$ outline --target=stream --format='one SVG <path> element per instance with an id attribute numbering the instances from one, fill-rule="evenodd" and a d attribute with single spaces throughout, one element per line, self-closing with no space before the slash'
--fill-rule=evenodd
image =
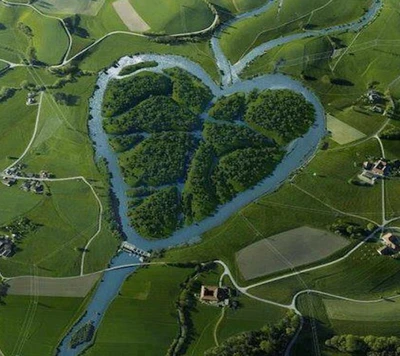
<path id="1" fill-rule="evenodd" d="M 111 182 L 113 191 L 119 202 L 118 211 L 123 231 L 127 237 L 127 241 L 144 250 L 167 248 L 199 242 L 202 234 L 221 224 L 240 209 L 264 195 L 274 191 L 298 169 L 307 164 L 317 150 L 320 141 L 326 134 L 325 114 L 323 106 L 315 95 L 300 82 L 281 74 L 264 75 L 250 80 L 240 80 L 239 75 L 248 64 L 269 49 L 300 38 L 324 35 L 340 31 L 358 30 L 375 18 L 383 3 L 376 1 L 360 20 L 347 25 L 335 26 L 324 30 L 303 32 L 279 38 L 261 45 L 250 52 L 233 66 L 221 50 L 218 38 L 224 29 L 238 21 L 261 14 L 272 6 L 275 0 L 270 0 L 264 6 L 239 16 L 220 28 L 210 41 L 218 67 L 222 74 L 220 88 L 199 65 L 183 57 L 171 55 L 146 54 L 122 57 L 116 65 L 100 73 L 97 82 L 97 88 L 90 100 L 90 110 L 89 131 L 94 144 L 96 160 L 103 156 L 108 162 L 108 168 L 112 175 Z M 216 99 L 221 96 L 239 92 L 247 93 L 255 89 L 289 89 L 301 94 L 314 106 L 316 114 L 315 122 L 308 132 L 288 145 L 286 155 L 278 165 L 272 175 L 264 179 L 251 189 L 239 194 L 231 201 L 219 207 L 215 214 L 196 224 L 184 227 L 177 231 L 169 238 L 157 240 L 148 240 L 143 238 L 130 226 L 127 213 L 128 199 L 126 193 L 129 187 L 124 181 L 118 163 L 117 156 L 108 144 L 108 137 L 102 127 L 101 105 L 108 82 L 112 79 L 119 79 L 118 73 L 126 66 L 146 61 L 156 61 L 159 65 L 153 68 L 142 69 L 160 72 L 165 68 L 180 67 L 198 78 L 211 89 Z M 59 345 L 59 355 L 66 356 L 78 355 L 91 344 L 83 344 L 74 349 L 69 346 L 73 334 L 89 321 L 97 330 L 108 307 L 119 291 L 124 281 L 137 267 L 129 267 L 107 272 L 103 276 L 82 318 L 78 320 Z M 126 253 L 119 253 L 110 261 L 110 267 L 139 263 L 139 259 Z M 138 74 L 141 70 L 132 74 Z"/>

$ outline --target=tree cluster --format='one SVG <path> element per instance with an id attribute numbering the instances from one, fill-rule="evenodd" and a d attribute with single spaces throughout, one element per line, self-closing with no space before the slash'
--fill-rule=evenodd
<path id="1" fill-rule="evenodd" d="M 177 229 L 179 221 L 179 215 L 181 211 L 181 205 L 178 191 L 176 187 L 168 187 L 158 191 L 145 198 L 141 204 L 129 211 L 129 215 L 132 226 L 143 236 L 149 238 L 163 238 L 168 236 Z"/>
<path id="2" fill-rule="evenodd" d="M 315 111 L 313 105 L 307 101 L 302 95 L 289 90 L 267 90 L 260 93 L 249 104 L 245 116 L 245 121 L 251 125 L 265 133 L 275 136 L 284 143 L 289 142 L 298 137 L 306 133 L 315 120 Z"/>
<path id="3" fill-rule="evenodd" d="M 333 348 L 342 352 L 359 354 L 371 356 L 386 355 L 396 355 L 400 354 L 400 338 L 392 336 L 393 337 L 364 336 L 357 336 L 349 334 L 347 335 L 336 335 L 326 341 L 325 344 L 329 347 Z"/>
<path id="4" fill-rule="evenodd" d="M 127 134 L 142 131 L 152 133 L 166 131 L 192 131 L 195 127 L 199 126 L 199 118 L 189 110 L 181 106 L 170 97 L 162 96 L 154 96 L 141 102 L 132 109 L 121 116 L 107 119 L 103 121 L 103 126 L 107 133 L 112 134 Z"/>
<path id="5" fill-rule="evenodd" d="M 386 129 L 381 133 L 380 137 L 383 139 L 390 140 L 400 140 L 400 129 L 396 127 L 391 127 Z"/>
<path id="6" fill-rule="evenodd" d="M 119 80 L 111 80 L 106 90 L 103 102 L 103 115 L 109 117 L 121 114 L 125 112 L 144 100 L 155 95 L 170 95 L 172 92 L 172 81 L 166 76 L 161 74 L 148 72 L 143 72 L 134 76 Z"/>
<path id="7" fill-rule="evenodd" d="M 193 136 L 187 133 L 179 132 L 166 132 L 155 134 L 147 138 L 139 144 L 132 150 L 122 153 L 119 161 L 123 173 L 128 183 L 133 186 L 148 185 L 157 186 L 176 182 L 184 177 L 186 172 L 186 168 L 197 143 Z"/>
<path id="8" fill-rule="evenodd" d="M 202 113 L 213 97 L 211 90 L 201 82 L 201 81 L 190 74 L 179 68 L 175 67 L 176 68 L 166 69 L 164 72 L 172 78 L 173 84 L 173 96 L 174 100 L 183 106 L 189 108 L 193 112 L 197 114 Z"/>
<path id="9" fill-rule="evenodd" d="M 288 313 L 288 315 L 280 322 L 275 325 L 265 327 L 258 331 L 245 332 L 229 338 L 220 345 L 205 352 L 204 356 L 240 356 L 244 355 L 249 356 L 272 356 L 283 355 L 285 350 L 296 331 L 299 326 L 300 321 L 298 316 L 293 313 Z"/>
<path id="10" fill-rule="evenodd" d="M 229 96 L 220 98 L 212 107 L 209 111 L 209 115 L 215 119 L 219 120 L 228 121 L 233 121 L 242 119 L 246 109 L 246 98 L 245 94 L 241 93 L 236 93 Z"/>
<path id="11" fill-rule="evenodd" d="M 109 142 L 114 151 L 118 153 L 124 152 L 132 148 L 143 140 L 143 136 L 139 134 L 132 134 L 128 135 L 123 135 L 113 136 L 109 138 Z"/>
<path id="12" fill-rule="evenodd" d="M 147 61 L 145 62 L 141 62 L 136 64 L 125 66 L 119 73 L 120 76 L 123 76 L 128 75 L 137 71 L 141 69 L 148 68 L 158 67 L 158 63 L 155 61 Z"/>

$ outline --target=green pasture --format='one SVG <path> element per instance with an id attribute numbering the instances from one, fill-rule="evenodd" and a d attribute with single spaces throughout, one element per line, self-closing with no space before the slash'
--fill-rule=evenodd
<path id="1" fill-rule="evenodd" d="M 250 289 L 249 292 L 255 295 L 275 301 L 285 303 L 290 303 L 294 295 L 298 292 L 305 289 L 314 289 L 346 297 L 367 300 L 379 298 L 382 296 L 390 296 L 397 293 L 398 289 L 400 265 L 399 261 L 393 259 L 389 257 L 379 255 L 376 250 L 382 245 L 370 242 L 364 245 L 348 258 L 336 264 L 296 276 L 287 278 L 258 287 Z"/>
<path id="2" fill-rule="evenodd" d="M 40 0 L 35 2 L 35 7 L 44 13 L 49 14 L 70 15 L 79 14 L 91 16 L 96 16 L 104 4 L 105 0 L 70 0 L 66 1 L 60 0 Z"/>
<path id="3" fill-rule="evenodd" d="M 258 8 L 265 4 L 267 2 L 264 0 L 212 0 L 211 2 L 212 4 L 217 6 L 220 10 L 224 12 L 228 12 L 234 15 L 249 11 L 253 9 Z"/>
<path id="4" fill-rule="evenodd" d="M 0 3 L 0 23 L 4 24 L 4 29 L 0 30 L 0 53 L 3 59 L 8 59 L 11 61 L 19 62 L 26 57 L 27 46 L 32 45 L 35 49 L 38 60 L 48 64 L 56 64 L 60 62 L 68 47 L 68 37 L 61 23 L 56 19 L 44 17 L 28 7 L 8 7 Z M 30 39 L 18 29 L 18 23 L 22 23 L 31 28 L 33 35 L 32 39 Z"/>
<path id="5" fill-rule="evenodd" d="M 371 4 L 372 0 L 340 0 L 333 2 L 327 2 L 324 0 L 313 0 L 305 2 L 298 2 L 294 0 L 288 0 L 283 3 L 282 7 L 279 11 L 279 2 L 275 2 L 268 11 L 258 16 L 243 20 L 237 23 L 232 27 L 227 29 L 221 38 L 221 48 L 233 64 L 252 49 L 263 43 L 281 36 L 302 32 L 304 27 L 308 26 L 314 29 L 326 28 L 332 26 L 340 24 L 345 24 L 361 18 L 364 13 L 364 9 Z"/>
<path id="6" fill-rule="evenodd" d="M 357 179 L 357 175 L 362 172 L 362 163 L 369 157 L 375 157 L 379 158 L 381 154 L 377 140 L 372 140 L 356 146 L 340 149 L 335 149 L 324 151 L 320 151 L 304 171 L 299 174 L 294 181 L 297 186 L 303 189 L 330 206 L 345 212 L 361 216 L 370 219 L 379 223 L 382 219 L 381 204 L 381 182 L 377 182 L 373 187 L 368 186 L 358 186 L 351 183 L 351 179 Z"/>
<path id="7" fill-rule="evenodd" d="M 400 178 L 386 180 L 385 184 L 386 208 L 386 217 L 388 220 L 392 218 L 400 217 Z"/>
<path id="8" fill-rule="evenodd" d="M 7 355 L 12 355 L 16 354 L 25 355 L 34 355 L 49 356 L 54 355 L 56 347 L 66 332 L 68 328 L 79 316 L 82 311 L 81 307 L 84 305 L 84 299 L 80 298 L 42 297 L 37 298 L 25 296 L 8 296 L 4 299 L 4 303 L 0 304 L 0 327 L 2 331 L 0 335 L 0 348 L 3 353 Z"/>
<path id="9" fill-rule="evenodd" d="M 164 0 L 130 0 L 131 3 L 136 11 L 141 17 L 151 28 L 151 32 L 171 34 L 199 31 L 206 28 L 211 25 L 214 19 L 214 15 L 204 0 L 178 0 L 174 1 Z"/>
<path id="10" fill-rule="evenodd" d="M 99 356 L 117 352 L 122 355 L 141 355 L 145 354 L 158 355 L 164 355 L 178 332 L 177 312 L 175 303 L 180 293 L 180 285 L 193 270 L 186 268 L 159 266 L 152 266 L 145 269 L 141 269 L 128 278 L 119 294 L 109 308 L 97 333 L 95 345 L 87 351 L 87 354 Z"/>

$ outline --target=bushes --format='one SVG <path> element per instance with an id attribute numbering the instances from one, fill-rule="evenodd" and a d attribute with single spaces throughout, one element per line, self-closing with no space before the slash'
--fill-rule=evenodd
<path id="1" fill-rule="evenodd" d="M 380 136 L 382 139 L 391 140 L 400 140 L 400 129 L 395 127 L 390 127 L 392 128 L 388 128 L 383 131 Z"/>
<path id="2" fill-rule="evenodd" d="M 171 98 L 164 96 L 154 96 L 141 102 L 131 110 L 119 117 L 106 120 L 102 123 L 107 133 L 114 134 L 128 134 L 134 132 L 143 131 L 151 133 L 166 131 L 191 131 L 199 125 L 199 118 L 186 108 L 180 106 Z"/>
<path id="3" fill-rule="evenodd" d="M 218 100 L 215 104 L 209 111 L 209 115 L 215 119 L 220 120 L 229 121 L 240 120 L 243 116 L 245 112 L 246 108 L 246 101 L 245 94 L 241 93 L 237 93 L 227 97 L 223 97 Z"/>
<path id="4" fill-rule="evenodd" d="M 171 76 L 173 83 L 173 99 L 184 107 L 188 108 L 195 113 L 199 114 L 203 112 L 205 108 L 212 99 L 212 95 L 211 90 L 207 87 L 198 79 L 181 69 L 174 67 L 176 68 L 167 69 L 163 72 Z"/>
<path id="5" fill-rule="evenodd" d="M 245 117 L 245 121 L 267 135 L 271 135 L 283 143 L 287 143 L 300 136 L 306 133 L 315 120 L 315 110 L 311 103 L 307 102 L 303 96 L 290 90 L 266 90 L 256 96 L 256 99 L 250 101 Z"/>
<path id="6" fill-rule="evenodd" d="M 103 102 L 103 115 L 108 117 L 120 114 L 128 110 L 142 101 L 154 95 L 169 95 L 172 91 L 172 84 L 170 79 L 164 75 L 150 72 L 143 72 L 133 77 L 119 80 L 111 80 L 106 91 Z"/>
<path id="7" fill-rule="evenodd" d="M 124 153 L 120 157 L 120 163 L 123 173 L 127 180 L 127 182 L 133 186 L 146 185 L 150 185 L 157 186 L 172 183 L 184 178 L 189 159 L 196 145 L 195 139 L 189 133 L 175 132 L 164 132 L 166 133 L 155 134 L 144 140 L 132 150 Z"/>
<path id="8" fill-rule="evenodd" d="M 178 191 L 176 187 L 168 187 L 160 190 L 146 198 L 143 201 L 139 206 L 130 211 L 129 215 L 131 220 L 132 225 L 142 236 L 150 238 L 159 238 L 166 237 L 176 230 L 179 221 L 178 217 L 181 211 L 181 206 Z"/>

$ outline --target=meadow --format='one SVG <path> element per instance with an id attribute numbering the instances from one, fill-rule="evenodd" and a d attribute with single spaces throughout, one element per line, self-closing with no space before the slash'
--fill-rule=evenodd
<path id="1" fill-rule="evenodd" d="M 0 326 L 2 331 L 0 341 L 0 349 L 6 354 L 24 354 L 48 356 L 53 355 L 58 344 L 66 331 L 70 326 L 79 316 L 83 312 L 83 308 L 86 303 L 84 298 L 39 297 L 17 296 L 8 296 L 4 299 L 4 303 L 0 304 Z"/>
<path id="2" fill-rule="evenodd" d="M 317 29 L 330 27 L 335 25 L 348 23 L 362 17 L 366 8 L 371 4 L 372 0 L 353 0 L 349 1 L 345 0 L 331 1 L 327 2 L 324 0 L 314 0 L 300 3 L 294 0 L 285 0 L 281 9 L 278 1 L 274 3 L 269 10 L 258 16 L 243 20 L 225 30 L 221 37 L 221 48 L 232 63 L 236 63 L 241 58 L 252 49 L 263 43 L 278 37 L 300 32 L 305 28 Z"/>

